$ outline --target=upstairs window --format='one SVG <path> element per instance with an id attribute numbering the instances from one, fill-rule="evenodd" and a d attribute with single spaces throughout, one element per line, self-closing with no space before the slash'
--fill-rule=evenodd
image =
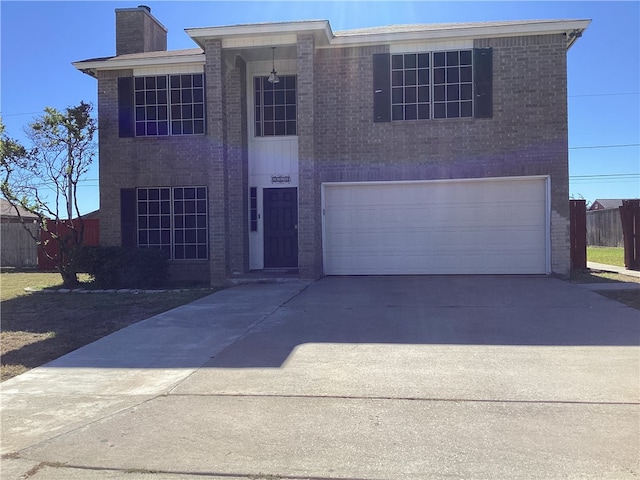
<path id="1" fill-rule="evenodd" d="M 491 48 L 475 48 L 463 50 L 393 54 L 383 53 L 373 54 L 373 122 L 377 123 L 394 121 L 459 118 L 493 118 L 493 57 Z"/>
<path id="2" fill-rule="evenodd" d="M 471 50 L 441 52 L 400 54 L 391 56 L 391 84 L 392 120 L 406 120 L 469 117 L 473 116 L 473 70 Z"/>
<path id="3" fill-rule="evenodd" d="M 289 76 L 281 75 L 278 83 L 269 83 L 266 77 L 254 77 L 255 103 L 255 137 L 297 135 L 296 76 Z"/>
<path id="4" fill-rule="evenodd" d="M 204 134 L 205 128 L 204 74 L 181 74 L 179 75 L 167 75 L 135 77 L 133 83 L 135 126 L 135 136 L 158 136 Z"/>

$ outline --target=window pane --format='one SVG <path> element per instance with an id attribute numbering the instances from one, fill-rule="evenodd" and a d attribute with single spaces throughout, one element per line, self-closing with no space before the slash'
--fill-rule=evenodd
<path id="1" fill-rule="evenodd" d="M 430 117 L 429 104 L 419 104 L 418 107 L 418 118 L 421 119 L 429 119 Z"/>
<path id="2" fill-rule="evenodd" d="M 470 50 L 465 50 L 460 52 L 460 65 L 472 65 L 472 51 Z"/>
<path id="3" fill-rule="evenodd" d="M 449 51 L 451 52 L 446 52 L 446 60 L 447 66 L 456 66 L 459 64 L 458 57 L 458 51 Z"/>
<path id="4" fill-rule="evenodd" d="M 443 52 L 437 52 L 433 54 L 433 66 L 436 67 L 440 67 L 445 65 L 445 53 Z"/>
<path id="5" fill-rule="evenodd" d="M 449 67 L 451 68 L 447 68 L 447 83 L 458 83 L 459 81 L 459 71 L 458 67 Z"/>
<path id="6" fill-rule="evenodd" d="M 463 100 L 472 100 L 472 85 L 470 84 L 464 84 L 460 86 L 460 99 Z"/>
<path id="7" fill-rule="evenodd" d="M 415 105 L 405 105 L 405 120 L 413 120 L 417 119 L 417 106 Z"/>
<path id="8" fill-rule="evenodd" d="M 402 120 L 404 119 L 403 112 L 403 105 L 393 105 L 392 108 L 392 120 Z"/>
<path id="9" fill-rule="evenodd" d="M 403 88 L 399 87 L 401 88 L 393 88 L 392 91 L 392 103 L 402 103 L 404 99 L 403 96 Z"/>
<path id="10" fill-rule="evenodd" d="M 418 68 L 422 68 L 429 67 L 429 54 L 427 53 L 421 53 L 423 54 L 418 54 Z"/>
<path id="11" fill-rule="evenodd" d="M 430 80 L 429 70 L 427 69 L 422 69 L 418 70 L 418 84 L 421 85 L 428 85 Z"/>
<path id="12" fill-rule="evenodd" d="M 416 85 L 417 83 L 417 72 L 414 70 L 408 70 L 406 71 L 405 72 L 405 85 Z"/>
<path id="13" fill-rule="evenodd" d="M 392 69 L 402 69 L 403 67 L 403 56 L 401 55 L 392 55 Z"/>
<path id="14" fill-rule="evenodd" d="M 460 106 L 461 108 L 460 116 L 463 117 L 471 117 L 473 113 L 472 112 L 472 102 L 468 101 L 469 102 L 461 102 Z"/>
<path id="15" fill-rule="evenodd" d="M 454 118 L 459 117 L 459 103 L 457 102 L 448 102 L 447 105 L 447 118 Z"/>
<path id="16" fill-rule="evenodd" d="M 395 71 L 393 72 L 392 73 L 392 86 L 402 86 L 404 83 L 404 76 L 403 71 Z"/>
<path id="17" fill-rule="evenodd" d="M 472 82 L 472 67 L 468 66 L 466 67 L 461 67 L 460 70 L 460 81 L 463 82 Z"/>
<path id="18" fill-rule="evenodd" d="M 426 87 L 418 87 L 418 102 L 429 102 L 430 100 L 429 91 L 429 87 L 425 86 Z"/>
<path id="19" fill-rule="evenodd" d="M 285 76 L 284 78 L 284 82 L 286 89 L 295 91 L 296 89 L 297 78 L 294 74 L 290 76 Z M 281 76 L 281 81 L 283 80 Z"/>
<path id="20" fill-rule="evenodd" d="M 405 103 L 416 103 L 417 101 L 417 88 L 413 87 L 406 87 L 405 90 Z"/>
<path id="21" fill-rule="evenodd" d="M 416 68 L 417 64 L 416 54 L 405 54 L 404 57 L 404 67 L 405 69 L 410 68 Z"/>
<path id="22" fill-rule="evenodd" d="M 434 118 L 445 118 L 446 116 L 446 111 L 445 104 L 443 103 L 436 103 L 438 104 L 434 104 Z"/>
<path id="23" fill-rule="evenodd" d="M 447 88 L 447 100 L 450 101 L 455 100 L 459 100 L 459 87 L 456 83 L 456 85 L 448 85 Z"/>
<path id="24" fill-rule="evenodd" d="M 441 85 L 443 86 L 435 86 L 434 89 L 434 101 L 438 102 L 439 101 L 444 101 L 445 99 L 445 86 Z"/>

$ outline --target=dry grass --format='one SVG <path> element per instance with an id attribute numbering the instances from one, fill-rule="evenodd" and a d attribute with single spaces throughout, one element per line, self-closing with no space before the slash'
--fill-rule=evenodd
<path id="1" fill-rule="evenodd" d="M 174 291 L 154 294 L 88 294 L 26 293 L 24 287 L 42 288 L 62 285 L 61 278 L 57 273 L 0 273 L 0 311 L 2 320 L 0 336 L 1 380 L 5 380 L 56 358 L 127 326 L 160 313 L 190 302 L 214 292 L 210 289 Z"/>

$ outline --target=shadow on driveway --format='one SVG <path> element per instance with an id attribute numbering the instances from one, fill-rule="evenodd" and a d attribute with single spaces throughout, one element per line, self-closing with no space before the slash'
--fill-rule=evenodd
<path id="1" fill-rule="evenodd" d="M 579 346 L 635 346 L 640 344 L 640 316 L 637 311 L 558 279 L 544 277 L 440 276 L 436 277 L 331 277 L 323 278 L 289 301 L 245 336 L 219 354 L 207 366 L 216 368 L 279 367 L 297 346 L 308 343 L 474 345 Z"/>

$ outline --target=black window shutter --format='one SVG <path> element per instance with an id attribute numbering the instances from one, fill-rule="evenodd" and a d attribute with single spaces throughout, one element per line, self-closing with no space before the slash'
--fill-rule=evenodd
<path id="1" fill-rule="evenodd" d="M 474 51 L 474 90 L 475 94 L 474 109 L 476 118 L 491 118 L 493 114 L 492 75 L 492 48 L 476 48 Z"/>
<path id="2" fill-rule="evenodd" d="M 390 54 L 373 54 L 373 81 L 374 95 L 373 99 L 374 105 L 374 122 L 391 122 L 391 90 L 390 79 L 391 75 L 390 68 Z"/>
<path id="3" fill-rule="evenodd" d="M 120 189 L 121 209 L 121 231 L 122 247 L 137 247 L 137 241 L 136 208 L 136 189 Z"/>
<path id="4" fill-rule="evenodd" d="M 118 108 L 119 130 L 119 137 L 134 137 L 134 102 L 133 81 L 133 77 L 118 77 Z"/>

